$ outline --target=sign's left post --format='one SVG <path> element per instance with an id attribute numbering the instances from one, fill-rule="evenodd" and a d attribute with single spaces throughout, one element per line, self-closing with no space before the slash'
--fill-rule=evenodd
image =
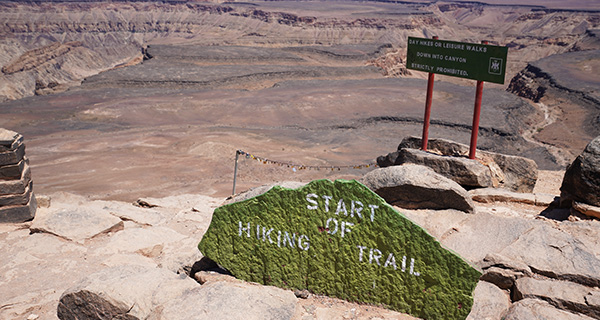
<path id="1" fill-rule="evenodd" d="M 429 128 L 431 111 L 432 97 L 434 82 L 434 73 L 429 71 L 428 77 L 428 81 L 426 101 L 424 117 L 424 120 L 422 136 L 422 150 L 427 152 L 428 140 L 428 132 Z M 438 40 L 438 36 L 433 36 L 433 40 Z"/>

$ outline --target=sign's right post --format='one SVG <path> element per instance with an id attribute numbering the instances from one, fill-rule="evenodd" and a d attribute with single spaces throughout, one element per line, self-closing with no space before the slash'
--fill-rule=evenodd
<path id="1" fill-rule="evenodd" d="M 476 150 L 478 134 L 480 116 L 481 110 L 481 106 L 483 87 L 483 81 L 477 81 L 475 102 L 473 120 L 472 127 L 472 131 L 470 143 L 469 159 L 475 159 L 476 155 Z"/>
<path id="2" fill-rule="evenodd" d="M 470 142 L 470 146 L 469 159 L 476 159 L 476 150 L 478 134 L 479 124 L 481 109 L 481 105 L 483 89 L 483 85 L 484 81 L 478 79 L 476 89 L 476 94 L 474 110 L 472 129 L 472 133 Z M 489 43 L 484 40 L 482 44 L 486 45 Z"/>

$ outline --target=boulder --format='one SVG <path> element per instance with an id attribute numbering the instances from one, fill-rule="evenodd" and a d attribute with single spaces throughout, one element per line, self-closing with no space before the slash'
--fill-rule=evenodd
<path id="1" fill-rule="evenodd" d="M 384 168 L 382 167 L 394 166 L 392 165 L 397 165 L 396 162 L 398 158 L 400 153 L 399 151 L 395 151 L 388 154 L 377 157 L 376 161 L 378 166 Z"/>
<path id="2" fill-rule="evenodd" d="M 455 231 L 458 226 L 463 222 L 474 215 L 465 215 L 462 211 L 451 209 L 444 210 L 420 209 L 413 210 L 409 209 L 402 209 L 402 213 L 410 219 L 428 231 L 433 236 L 441 241 L 447 236 Z"/>
<path id="3" fill-rule="evenodd" d="M 487 167 L 493 183 L 497 183 L 500 187 L 519 192 L 532 192 L 537 179 L 537 165 L 534 160 L 516 156 L 500 154 L 481 150 L 477 150 L 476 155 L 477 160 L 484 166 Z M 453 158 L 467 158 L 469 153 L 469 146 L 444 139 L 430 139 L 428 142 L 428 151 L 446 157 L 441 157 L 436 161 L 448 161 Z M 393 152 L 385 156 L 381 156 L 377 160 L 379 166 L 384 167 L 401 164 L 403 160 L 401 149 L 421 149 L 421 138 L 415 137 L 407 137 L 398 145 L 398 151 Z M 449 173 L 437 172 L 446 175 L 450 178 L 454 179 Z"/>
<path id="4" fill-rule="evenodd" d="M 428 139 L 428 151 L 435 152 L 442 155 L 457 157 L 468 157 L 469 153 L 469 146 L 445 139 Z M 414 136 L 410 136 L 403 139 L 400 143 L 397 149 L 400 150 L 404 148 L 420 149 L 422 145 L 422 138 Z M 477 150 L 476 155 L 478 159 L 481 155 L 481 150 Z"/>
<path id="5" fill-rule="evenodd" d="M 572 200 L 585 203 L 595 206 L 600 206 L 600 135 L 589 143 L 581 154 L 567 167 L 560 190 L 561 190 L 561 204 L 570 205 Z"/>
<path id="6" fill-rule="evenodd" d="M 532 298 L 546 301 L 559 308 L 583 314 L 598 319 L 600 318 L 600 307 L 592 301 L 600 294 L 600 290 L 596 288 L 592 288 L 575 283 L 567 281 L 547 280 L 526 277 L 516 280 L 514 294 L 514 300 L 519 300 L 527 298 Z M 591 305 L 586 301 L 586 297 L 590 297 Z"/>
<path id="7" fill-rule="evenodd" d="M 201 270 L 196 272 L 193 276 L 199 283 L 204 285 L 209 282 L 243 282 L 237 279 L 231 275 L 226 273 L 217 272 L 208 270 Z"/>
<path id="8" fill-rule="evenodd" d="M 180 319 L 208 320 L 219 319 L 242 320 L 257 320 L 261 319 L 283 320 L 292 318 L 298 300 L 292 291 L 269 286 L 262 286 L 241 282 L 216 281 L 206 283 L 200 287 L 185 292 L 180 298 L 171 300 L 163 309 L 160 316 L 155 318 L 163 320 Z"/>
<path id="9" fill-rule="evenodd" d="M 511 270 L 522 273 L 528 276 L 532 276 L 532 272 L 528 265 L 520 261 L 516 260 L 512 260 L 506 257 L 496 253 L 490 253 L 485 256 L 481 265 L 484 270 L 491 267 L 497 267 L 505 269 Z"/>
<path id="10" fill-rule="evenodd" d="M 560 310 L 554 307 L 547 302 L 536 299 L 524 299 L 517 302 L 513 303 L 503 320 L 521 320 L 525 319 L 530 320 L 543 320 L 550 319 L 573 320 L 592 320 L 593 318 L 583 315 L 576 314 L 571 312 Z"/>
<path id="11" fill-rule="evenodd" d="M 388 203 L 402 207 L 413 209 L 454 209 L 463 211 L 469 213 L 473 213 L 474 209 L 473 204 L 466 190 L 455 182 L 437 173 L 431 169 L 423 165 L 410 165 L 394 166 L 376 169 L 363 176 L 359 181 L 385 199 Z"/>
<path id="12" fill-rule="evenodd" d="M 441 155 L 416 149 L 406 148 L 401 148 L 399 152 L 396 164 L 404 164 L 409 163 L 423 165 L 432 169 L 436 172 L 456 182 L 462 186 L 480 188 L 498 186 L 499 183 L 497 179 L 494 183 L 490 169 L 486 166 L 477 160 L 460 157 Z"/>
<path id="13" fill-rule="evenodd" d="M 151 315 L 162 305 L 172 300 L 181 300 L 181 296 L 186 292 L 194 289 L 199 286 L 195 281 L 184 275 L 179 275 L 163 269 L 137 265 L 125 265 L 105 269 L 99 272 L 89 275 L 74 286 L 66 290 L 62 295 L 58 304 L 57 313 L 58 318 L 62 320 L 75 319 L 146 319 Z"/>

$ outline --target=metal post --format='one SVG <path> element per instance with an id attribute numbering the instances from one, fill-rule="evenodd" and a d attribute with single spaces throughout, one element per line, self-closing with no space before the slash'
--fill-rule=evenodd
<path id="1" fill-rule="evenodd" d="M 422 150 L 425 151 L 427 150 L 428 140 L 428 133 L 430 121 L 431 108 L 432 100 L 432 96 L 434 81 L 434 75 L 436 74 L 430 72 L 428 75 L 428 82 L 426 100 L 424 119 L 422 138 Z M 438 36 L 433 36 L 433 40 L 438 40 Z"/>
<path id="2" fill-rule="evenodd" d="M 483 86 L 484 81 L 477 81 L 477 85 L 475 102 L 473 120 L 472 128 L 472 132 L 470 146 L 469 159 L 475 159 L 477 142 L 479 125 L 481 106 Z"/>
<path id="3" fill-rule="evenodd" d="M 234 173 L 233 182 L 233 186 L 232 195 L 235 195 L 236 183 L 237 174 L 238 168 L 238 162 L 240 151 L 241 150 L 236 150 L 235 162 Z"/>
<path id="4" fill-rule="evenodd" d="M 472 132 L 471 138 L 470 145 L 469 159 L 475 159 L 478 134 L 481 106 L 483 86 L 484 81 L 477 81 L 476 95 L 475 100 L 474 113 L 473 117 Z M 482 44 L 488 44 L 488 41 L 482 41 Z"/>

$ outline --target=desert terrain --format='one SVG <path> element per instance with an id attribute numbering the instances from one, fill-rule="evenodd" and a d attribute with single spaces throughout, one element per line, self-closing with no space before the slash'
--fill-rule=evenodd
<path id="1" fill-rule="evenodd" d="M 541 171 L 536 192 L 559 195 L 560 180 L 565 169 L 594 137 L 600 135 L 600 4 L 590 1 L 531 1 L 525 6 L 509 0 L 477 2 L 463 1 L 362 2 L 356 1 L 246 1 L 242 2 L 180 1 L 124 1 L 104 2 L 74 1 L 5 1 L 0 3 L 0 127 L 18 132 L 25 137 L 36 195 L 55 195 L 59 207 L 69 201 L 114 201 L 133 202 L 141 198 L 155 199 L 193 194 L 208 197 L 203 205 L 185 198 L 160 214 L 168 216 L 193 205 L 206 214 L 232 193 L 236 153 L 239 149 L 268 161 L 239 157 L 235 192 L 279 181 L 307 182 L 316 179 L 355 179 L 374 169 L 375 158 L 395 150 L 404 136 L 421 136 L 427 74 L 405 69 L 407 36 L 479 43 L 483 40 L 509 48 L 505 84 L 485 83 L 478 144 L 478 149 L 534 159 Z M 429 137 L 469 144 L 476 81 L 436 75 Z M 332 314 L 340 317 L 355 309 L 368 314 L 368 307 L 324 300 L 311 302 L 325 315 L 326 306 L 339 306 Z M 86 266 L 90 272 L 100 270 L 99 265 L 83 263 L 77 249 L 50 242 L 51 250 L 65 250 L 69 253 L 57 263 L 70 267 L 70 259 Z M 51 283 L 61 289 L 40 300 L 36 314 L 48 313 L 70 280 L 60 277 Z M 197 231 L 179 220 L 160 221 L 190 237 L 199 238 L 210 220 L 203 214 Z M 529 219 L 546 208 L 515 206 L 498 209 L 507 219 L 519 212 Z M 3 240 L 13 245 L 26 238 L 27 227 L 4 227 Z M 111 240 L 101 237 L 91 242 L 95 261 L 105 259 L 110 252 L 98 249 Z M 31 310 L 0 306 L 9 314 L 26 316 Z M 371 308 L 372 317 L 402 317 Z M 50 292 L 46 284 L 35 282 L 37 292 Z M 428 220 L 415 212 L 411 218 L 427 224 Z M 483 204 L 480 210 L 489 213 L 497 209 Z M 39 233 L 31 243 L 45 242 Z"/>
<path id="2" fill-rule="evenodd" d="M 392 151 L 404 136 L 421 134 L 426 74 L 403 70 L 407 35 L 475 42 L 485 40 L 510 47 L 505 85 L 486 84 L 479 145 L 481 149 L 531 157 L 544 169 L 561 169 L 579 153 L 590 139 L 599 133 L 597 99 L 580 106 L 577 93 L 570 96 L 564 85 L 537 101 L 517 97 L 504 89 L 528 64 L 549 56 L 572 51 L 590 51 L 592 55 L 572 64 L 589 71 L 567 76 L 567 89 L 573 77 L 591 76 L 592 89 L 597 81 L 592 70 L 597 62 L 597 29 L 600 19 L 596 11 L 563 10 L 448 2 L 397 4 L 381 2 L 232 2 L 223 4 L 196 2 L 43 2 L 23 3 L 17 1 L 1 3 L 0 24 L 3 72 L 0 76 L 0 126 L 22 133 L 28 141 L 28 151 L 39 192 L 70 191 L 92 198 L 134 200 L 140 195 L 166 196 L 188 191 L 224 197 L 231 192 L 235 151 L 240 149 L 261 157 L 301 165 L 339 166 L 372 163 L 377 156 Z M 473 105 L 474 81 L 440 76 L 435 89 L 431 137 L 443 137 L 468 144 Z M 273 181 L 360 176 L 361 171 L 301 172 L 244 161 L 240 162 L 238 186 L 242 189 Z M 528 83 L 552 73 L 554 64 L 546 64 Z M 562 107 L 562 101 L 574 101 L 571 108 Z M 524 89 L 516 85 L 510 88 L 515 92 Z M 585 90 L 584 97 L 595 95 Z"/>

